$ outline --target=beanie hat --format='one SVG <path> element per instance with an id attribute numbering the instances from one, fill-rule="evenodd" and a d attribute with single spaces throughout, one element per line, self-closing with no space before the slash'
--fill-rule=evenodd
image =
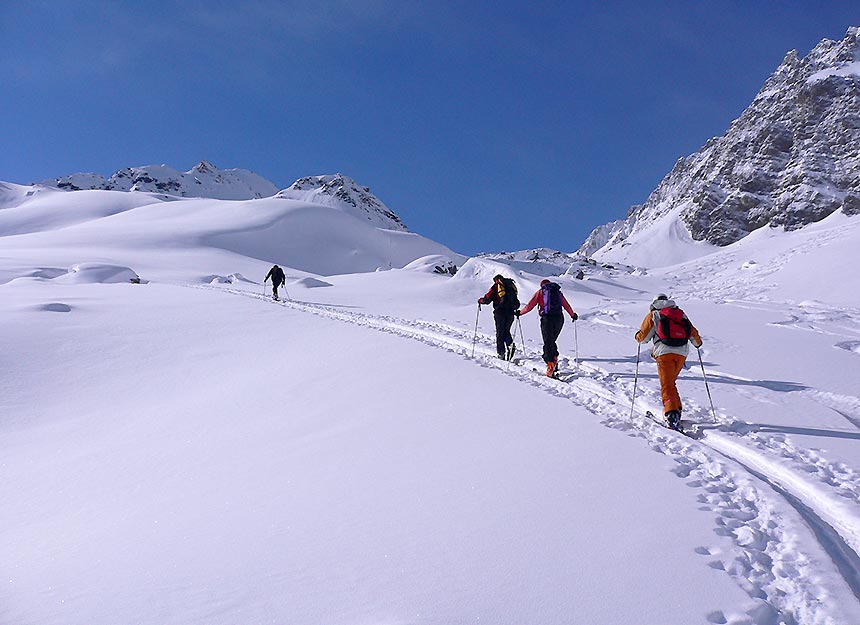
<path id="1" fill-rule="evenodd" d="M 667 295 L 663 294 L 658 294 L 652 302 L 650 306 L 651 310 L 658 310 L 662 308 L 667 307 L 670 301 Z"/>
<path id="2" fill-rule="evenodd" d="M 665 294 L 661 293 L 656 297 L 655 297 L 653 302 L 651 302 L 651 310 L 659 310 L 662 308 L 678 308 L 675 304 L 675 300 L 671 300 L 668 295 L 663 295 Z"/>

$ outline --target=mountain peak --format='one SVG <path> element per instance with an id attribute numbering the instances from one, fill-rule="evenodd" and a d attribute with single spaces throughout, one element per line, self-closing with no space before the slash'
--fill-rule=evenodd
<path id="1" fill-rule="evenodd" d="M 287 188 L 278 193 L 277 197 L 304 201 L 312 203 L 342 208 L 360 219 L 368 221 L 377 227 L 396 230 L 407 230 L 399 216 L 391 210 L 371 192 L 369 187 L 361 186 L 353 179 L 341 173 L 311 176 L 299 179 Z"/>
<path id="2" fill-rule="evenodd" d="M 230 200 L 244 200 L 274 196 L 278 189 L 275 184 L 250 171 L 242 169 L 231 169 L 221 170 L 208 161 L 202 160 L 188 172 L 181 172 L 165 164 L 130 167 L 119 170 L 107 179 L 97 174 L 73 174 L 54 179 L 47 180 L 43 184 L 70 191 L 93 189 L 162 193 L 182 197 L 200 197 Z"/>
<path id="3" fill-rule="evenodd" d="M 218 168 L 208 161 L 206 160 L 201 160 L 198 164 L 193 167 L 188 173 L 210 174 L 218 171 Z"/>
<path id="4" fill-rule="evenodd" d="M 633 209 L 625 220 L 596 229 L 581 252 L 623 262 L 631 257 L 633 240 L 655 239 L 656 228 L 673 240 L 688 240 L 722 246 L 734 243 L 762 226 L 796 229 L 820 220 L 840 209 L 849 215 L 860 202 L 860 66 L 860 27 L 851 27 L 842 41 L 823 40 L 803 59 L 794 51 L 789 52 L 746 110 L 731 125 L 723 136 L 708 141 L 699 151 L 679 161 L 642 205 Z"/>

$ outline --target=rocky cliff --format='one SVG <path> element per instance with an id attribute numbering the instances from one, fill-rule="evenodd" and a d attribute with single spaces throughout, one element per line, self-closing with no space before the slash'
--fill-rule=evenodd
<path id="1" fill-rule="evenodd" d="M 722 137 L 710 139 L 698 152 L 680 160 L 641 206 L 633 206 L 626 219 L 597 228 L 578 251 L 587 255 L 617 247 L 630 236 L 644 231 L 671 215 L 681 222 L 693 240 L 725 246 L 764 226 L 794 229 L 819 220 L 840 209 L 847 214 L 860 214 L 860 28 L 852 27 L 841 41 L 823 40 L 803 59 L 794 51 L 790 51 L 747 108 Z"/>

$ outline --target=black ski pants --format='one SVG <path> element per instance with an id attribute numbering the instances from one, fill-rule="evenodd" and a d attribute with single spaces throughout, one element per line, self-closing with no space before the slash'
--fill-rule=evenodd
<path id="1" fill-rule="evenodd" d="M 543 342 L 543 360 L 548 363 L 556 360 L 559 354 L 557 345 L 557 341 L 564 324 L 564 314 L 547 314 L 540 317 L 540 323 L 541 331 Z"/>
<path id="2" fill-rule="evenodd" d="M 514 342 L 511 332 L 511 328 L 515 317 L 514 313 L 514 309 L 505 309 L 497 308 L 493 311 L 496 331 L 496 336 L 497 352 L 500 357 L 506 357 L 506 347 Z"/>

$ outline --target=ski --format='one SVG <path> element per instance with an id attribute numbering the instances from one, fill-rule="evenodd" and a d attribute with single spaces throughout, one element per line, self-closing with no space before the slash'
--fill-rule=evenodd
<path id="1" fill-rule="evenodd" d="M 649 410 L 645 413 L 647 417 L 654 421 L 656 423 L 666 428 L 667 429 L 672 430 L 689 437 L 693 438 L 692 432 L 687 432 L 684 427 L 683 422 L 679 422 L 676 427 L 672 427 L 666 422 L 664 418 L 658 416 Z"/>
<path id="2" fill-rule="evenodd" d="M 545 370 L 541 370 L 536 368 L 532 368 L 532 372 L 538 373 L 545 377 L 562 382 L 565 382 L 559 376 L 559 372 L 557 369 L 552 376 L 547 376 Z"/>

